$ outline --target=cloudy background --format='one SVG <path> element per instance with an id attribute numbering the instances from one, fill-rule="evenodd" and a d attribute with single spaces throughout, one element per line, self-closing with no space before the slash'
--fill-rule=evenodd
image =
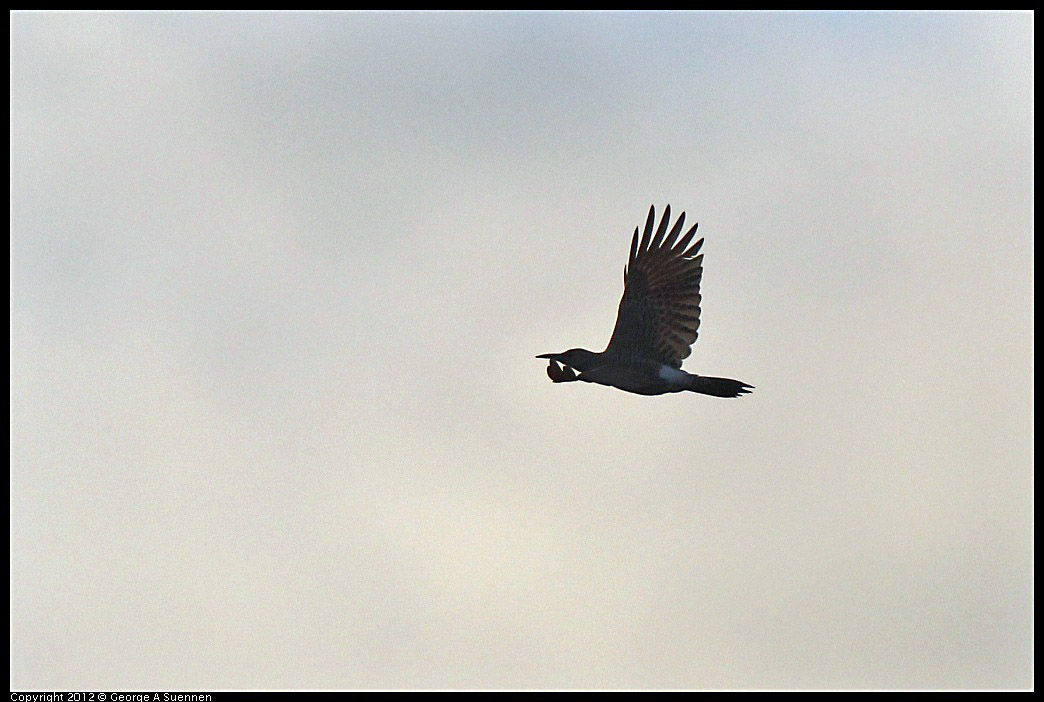
<path id="1" fill-rule="evenodd" d="M 11 685 L 15 688 L 473 688 L 1028 687 L 1032 685 L 1033 15 L 1019 14 L 560 14 L 13 14 L 11 26 Z M 758 389 L 737 401 L 690 394 L 647 398 L 587 384 L 551 385 L 534 354 L 580 346 L 601 349 L 612 332 L 631 232 L 653 203 L 686 212 L 706 237 L 703 328 L 686 370 L 742 379 Z"/>

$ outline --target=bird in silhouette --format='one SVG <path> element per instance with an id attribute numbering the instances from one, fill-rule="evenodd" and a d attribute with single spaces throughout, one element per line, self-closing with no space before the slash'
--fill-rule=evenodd
<path id="1" fill-rule="evenodd" d="M 754 387 L 734 379 L 696 375 L 681 370 L 682 361 L 689 356 L 700 325 L 700 285 L 703 271 L 702 238 L 690 246 L 699 225 L 695 225 L 680 237 L 685 217 L 684 211 L 668 232 L 671 212 L 668 205 L 654 233 L 655 207 L 651 206 L 640 240 L 638 226 L 634 230 L 628 263 L 624 270 L 625 290 L 619 306 L 616 325 L 608 345 L 601 353 L 577 347 L 561 353 L 542 353 L 536 358 L 549 359 L 547 374 L 554 383 L 582 381 L 606 385 L 637 394 L 652 395 L 688 391 L 731 399 L 750 392 Z"/>

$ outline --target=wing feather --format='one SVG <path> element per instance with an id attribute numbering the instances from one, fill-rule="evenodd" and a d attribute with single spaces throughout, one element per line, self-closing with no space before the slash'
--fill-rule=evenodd
<path id="1" fill-rule="evenodd" d="M 639 254 L 646 252 L 649 247 L 652 229 L 655 219 L 655 211 L 652 205 L 650 209 L 645 226 L 639 250 Z"/>
<path id="2" fill-rule="evenodd" d="M 684 251 L 696 233 L 698 226 L 697 222 L 673 248 L 672 246 L 672 251 Z"/>
<path id="3" fill-rule="evenodd" d="M 633 235 L 632 240 L 628 262 L 628 267 L 634 263 L 637 253 L 637 249 L 639 238 L 639 229 L 640 228 L 636 227 Z"/>
<path id="4" fill-rule="evenodd" d="M 671 210 L 669 203 L 666 207 L 655 237 L 650 245 L 650 250 L 657 250 L 661 247 L 670 219 Z"/>

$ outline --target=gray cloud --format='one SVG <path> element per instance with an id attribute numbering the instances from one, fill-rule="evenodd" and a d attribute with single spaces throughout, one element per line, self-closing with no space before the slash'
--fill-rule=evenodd
<path id="1" fill-rule="evenodd" d="M 12 688 L 694 687 L 1028 687 L 1032 686 L 1032 17 L 1027 14 L 17 14 L 12 17 L 11 556 Z M 758 387 L 750 398 L 634 397 L 599 387 L 551 386 L 533 354 L 608 341 L 630 235 L 650 205 L 670 202 L 707 236 L 703 324 L 688 370 L 741 378 Z"/>

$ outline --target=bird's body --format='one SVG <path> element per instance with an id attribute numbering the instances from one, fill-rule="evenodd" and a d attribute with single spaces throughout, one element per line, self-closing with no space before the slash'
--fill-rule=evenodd
<path id="1" fill-rule="evenodd" d="M 685 217 L 683 212 L 669 233 L 670 209 L 669 204 L 654 235 L 655 210 L 652 206 L 640 241 L 637 226 L 633 235 L 628 266 L 625 270 L 625 291 L 620 303 L 616 326 L 606 350 L 600 353 L 578 348 L 556 354 L 542 354 L 537 357 L 549 359 L 548 376 L 555 382 L 585 381 L 609 386 L 637 394 L 650 395 L 690 391 L 722 397 L 736 397 L 750 392 L 752 386 L 737 380 L 694 375 L 680 369 L 683 360 L 690 355 L 700 325 L 700 284 L 702 277 L 702 238 L 689 247 L 697 228 L 695 224 L 684 236 L 679 237 Z"/>
<path id="2" fill-rule="evenodd" d="M 687 390 L 691 376 L 685 372 L 657 362 L 643 359 L 632 359 L 603 365 L 580 375 L 578 379 L 613 387 L 637 394 L 648 395 L 655 395 Z"/>

